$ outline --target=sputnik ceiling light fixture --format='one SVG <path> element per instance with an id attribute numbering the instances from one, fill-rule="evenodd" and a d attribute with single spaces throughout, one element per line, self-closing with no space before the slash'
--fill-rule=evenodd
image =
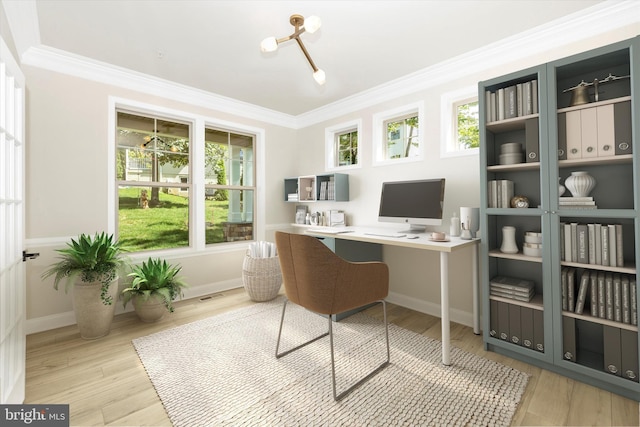
<path id="1" fill-rule="evenodd" d="M 289 36 L 278 39 L 274 37 L 268 37 L 261 42 L 261 48 L 262 52 L 272 52 L 277 50 L 279 44 L 290 40 L 295 39 L 313 69 L 313 76 L 317 83 L 321 85 L 325 84 L 325 72 L 317 67 L 306 49 L 300 38 L 300 35 L 305 32 L 314 33 L 320 28 L 321 24 L 320 18 L 316 16 L 311 16 L 306 19 L 303 16 L 296 14 L 290 16 L 290 22 L 295 28 L 294 33 Z"/>

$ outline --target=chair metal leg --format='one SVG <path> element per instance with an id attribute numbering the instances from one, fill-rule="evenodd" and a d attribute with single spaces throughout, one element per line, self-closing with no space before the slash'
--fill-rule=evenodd
<path id="1" fill-rule="evenodd" d="M 329 331 L 331 355 L 332 378 L 333 390 L 333 396 L 335 401 L 339 401 L 359 386 L 375 375 L 390 363 L 390 350 L 388 328 L 386 308 L 386 300 L 381 300 L 379 301 L 383 306 L 383 311 L 385 330 L 387 353 L 387 359 L 380 365 L 360 380 L 337 395 L 336 384 L 335 363 L 332 320 L 329 316 Z"/>
<path id="2" fill-rule="evenodd" d="M 330 334 L 327 332 L 306 342 L 286 351 L 279 353 L 279 349 L 284 320 L 286 308 L 289 299 L 285 299 L 283 306 L 281 319 L 278 336 L 276 348 L 275 353 L 276 359 L 284 356 L 311 343 L 312 343 Z"/>

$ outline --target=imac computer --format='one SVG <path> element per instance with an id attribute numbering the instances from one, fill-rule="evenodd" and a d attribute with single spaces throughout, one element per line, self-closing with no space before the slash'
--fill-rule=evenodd
<path id="1" fill-rule="evenodd" d="M 410 225 L 410 229 L 402 232 L 413 233 L 420 233 L 425 231 L 427 226 L 438 226 L 442 224 L 445 178 L 407 181 L 383 182 L 382 187 L 378 219 L 381 222 L 403 223 Z"/>

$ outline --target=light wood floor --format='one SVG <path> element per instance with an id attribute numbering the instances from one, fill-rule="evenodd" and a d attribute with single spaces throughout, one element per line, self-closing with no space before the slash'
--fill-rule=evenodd
<path id="1" fill-rule="evenodd" d="M 206 300 L 195 299 L 176 302 L 176 311 L 155 324 L 145 324 L 139 321 L 134 313 L 126 313 L 115 317 L 110 335 L 95 341 L 81 340 L 75 326 L 67 327 L 27 336 L 26 403 L 41 404 L 70 404 L 71 425 L 162 426 L 172 425 L 130 342 L 134 338 L 252 304 L 242 288 L 217 294 Z M 494 353 L 484 352 L 481 336 L 474 335 L 471 328 L 452 323 L 451 331 L 452 345 L 513 367 L 530 374 L 530 380 L 512 425 L 517 426 L 566 425 L 639 426 L 639 404 L 634 401 Z M 440 319 L 401 307 L 388 304 L 389 320 L 397 325 L 433 338 L 440 339 Z M 379 305 L 367 311 L 370 315 L 381 317 Z"/>

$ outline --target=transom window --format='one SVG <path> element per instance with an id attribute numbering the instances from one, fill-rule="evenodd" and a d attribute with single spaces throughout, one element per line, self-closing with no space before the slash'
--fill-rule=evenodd
<path id="1" fill-rule="evenodd" d="M 415 157 L 419 156 L 419 119 L 417 114 L 410 114 L 405 117 L 397 118 L 385 121 L 384 126 L 386 131 L 385 154 L 385 159 L 393 159 Z"/>
<path id="2" fill-rule="evenodd" d="M 469 87 L 443 95 L 442 99 L 441 114 L 442 120 L 441 127 L 442 131 L 441 144 L 441 155 L 445 157 L 450 156 L 456 156 L 474 154 L 478 154 L 479 144 L 479 115 L 477 91 L 477 87 Z"/>
<path id="3" fill-rule="evenodd" d="M 328 170 L 360 167 L 361 147 L 359 143 L 359 137 L 361 134 L 361 120 L 344 123 L 325 129 L 326 153 L 326 166 Z"/>
<path id="4" fill-rule="evenodd" d="M 454 138 L 458 150 L 464 150 L 479 147 L 479 117 L 478 102 L 477 98 L 471 101 L 467 100 L 455 103 L 454 108 L 455 119 L 454 122 L 455 129 Z"/>
<path id="5" fill-rule="evenodd" d="M 423 120 L 424 102 L 414 104 L 377 114 L 373 116 L 375 153 L 375 163 L 382 164 L 422 160 L 424 151 L 420 125 Z"/>
<path id="6" fill-rule="evenodd" d="M 336 150 L 338 154 L 338 166 L 345 166 L 357 164 L 358 148 L 358 134 L 357 130 L 352 130 L 336 135 Z"/>

